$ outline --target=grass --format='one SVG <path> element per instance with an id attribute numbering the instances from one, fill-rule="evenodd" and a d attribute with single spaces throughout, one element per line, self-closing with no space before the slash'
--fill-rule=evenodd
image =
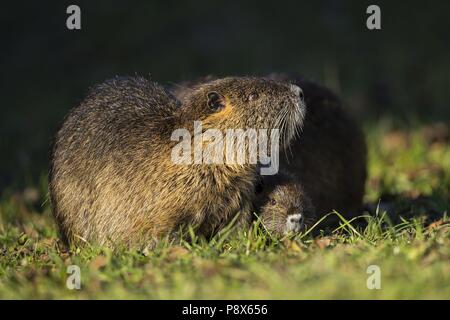
<path id="1" fill-rule="evenodd" d="M 171 245 L 163 243 L 154 251 L 144 254 L 136 251 L 122 250 L 112 251 L 104 248 L 90 247 L 68 251 L 59 244 L 56 229 L 47 203 L 40 205 L 46 193 L 45 179 L 22 192 L 4 194 L 0 202 L 0 298 L 103 299 L 111 298 L 188 299 L 312 299 L 318 298 L 389 299 L 393 298 L 432 299 L 450 299 L 450 244 L 448 219 L 450 179 L 450 148 L 447 140 L 431 139 L 423 127 L 412 131 L 387 131 L 389 130 L 367 128 L 369 148 L 369 178 L 367 183 L 366 202 L 377 204 L 381 197 L 381 203 L 374 216 L 366 216 L 353 221 L 342 220 L 340 227 L 330 234 L 312 238 L 309 234 L 285 239 L 274 239 L 264 233 L 259 225 L 237 236 L 221 236 L 208 241 L 198 238 L 191 242 Z M 78 265 L 81 271 L 81 290 L 69 290 L 66 286 L 68 265 Z M 371 264 L 380 267 L 381 288 L 370 290 L 367 286 Z"/>

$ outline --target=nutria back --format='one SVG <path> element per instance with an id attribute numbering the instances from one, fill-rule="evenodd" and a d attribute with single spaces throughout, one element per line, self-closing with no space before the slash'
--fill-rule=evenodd
<path id="1" fill-rule="evenodd" d="M 115 78 L 95 87 L 81 104 L 70 112 L 56 135 L 50 162 L 49 183 L 53 212 L 63 237 L 71 242 L 82 241 L 105 243 L 108 237 L 113 241 L 119 238 L 125 238 L 129 233 L 153 228 L 145 222 L 142 206 L 153 202 L 157 194 L 147 193 L 141 188 L 149 181 L 153 184 L 165 179 L 156 180 L 160 173 L 157 169 L 163 159 L 155 159 L 154 154 L 165 154 L 170 146 L 160 141 L 167 141 L 171 132 L 170 125 L 173 121 L 173 113 L 177 106 L 177 101 L 166 93 L 163 88 L 142 78 Z M 161 187 L 161 195 L 165 194 L 165 189 Z"/>

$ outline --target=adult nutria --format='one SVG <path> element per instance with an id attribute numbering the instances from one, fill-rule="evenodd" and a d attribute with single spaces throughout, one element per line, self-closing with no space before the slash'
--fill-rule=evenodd
<path id="1" fill-rule="evenodd" d="M 347 218 L 351 218 L 361 208 L 364 193 L 366 176 L 366 147 L 364 135 L 358 124 L 349 116 L 336 95 L 327 88 L 305 79 L 298 75 L 272 74 L 266 78 L 292 83 L 302 88 L 305 99 L 306 111 L 303 127 L 298 137 L 293 140 L 289 148 L 280 155 L 280 166 L 281 170 L 292 173 L 297 176 L 306 193 L 311 199 L 318 216 L 322 216 L 335 209 Z M 188 81 L 174 86 L 169 90 L 182 101 L 192 88 L 206 80 L 209 81 L 214 77 L 208 76 L 192 81 Z M 321 226 L 334 225 L 338 220 L 336 216 L 329 216 Z"/>
<path id="2" fill-rule="evenodd" d="M 256 188 L 257 197 L 255 199 L 255 206 L 258 216 L 262 223 L 265 230 L 275 236 L 282 236 L 291 233 L 297 233 L 302 232 L 313 226 L 316 220 L 315 209 L 310 198 L 305 192 L 303 187 L 296 178 L 289 174 L 281 172 L 276 175 L 268 176 L 262 176 Z"/>
<path id="3" fill-rule="evenodd" d="M 316 83 L 309 81 L 298 75 L 273 74 L 268 77 L 280 81 L 287 81 L 297 85 L 301 85 L 304 93 L 307 110 L 302 131 L 285 156 L 280 159 L 280 167 L 298 176 L 305 191 L 311 199 L 319 217 L 335 209 L 347 219 L 354 217 L 361 210 L 364 194 L 367 171 L 366 167 L 367 149 L 364 135 L 359 125 L 348 113 L 337 96 L 328 89 Z M 321 226 L 334 225 L 339 221 L 337 216 L 330 215 Z"/>
<path id="4" fill-rule="evenodd" d="M 201 120 L 203 132 L 209 128 L 222 130 L 239 128 L 268 129 L 280 129 L 287 144 L 292 139 L 295 129 L 302 124 L 304 108 L 300 87 L 294 85 L 266 79 L 244 77 L 220 79 L 201 84 L 187 94 L 181 102 L 155 83 L 136 77 L 110 80 L 94 88 L 83 102 L 69 113 L 55 137 L 50 163 L 49 184 L 53 212 L 62 234 L 68 242 L 75 243 L 82 241 L 110 246 L 121 245 L 140 247 L 147 247 L 157 239 L 172 234 L 187 224 L 196 226 L 198 233 L 208 236 L 218 231 L 238 215 L 237 224 L 245 225 L 251 220 L 255 181 L 259 175 L 257 163 L 234 164 L 174 163 L 172 152 L 179 141 L 172 141 L 172 135 L 176 129 L 187 130 L 194 138 L 201 133 L 195 131 L 194 121 Z"/>

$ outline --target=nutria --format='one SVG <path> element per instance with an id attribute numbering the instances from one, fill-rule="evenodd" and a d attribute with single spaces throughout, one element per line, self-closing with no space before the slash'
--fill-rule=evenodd
<path id="1" fill-rule="evenodd" d="M 354 216 L 361 209 L 364 195 L 367 172 L 367 151 L 364 133 L 357 122 L 350 115 L 344 107 L 338 97 L 330 90 L 314 82 L 306 80 L 298 75 L 273 74 L 268 78 L 280 81 L 287 81 L 302 87 L 304 93 L 307 109 L 302 132 L 292 145 L 286 156 L 280 159 L 280 167 L 299 176 L 305 191 L 310 197 L 320 217 L 334 209 L 348 219 Z M 336 216 L 327 217 L 329 224 L 333 224 L 333 220 L 338 220 Z"/>
<path id="2" fill-rule="evenodd" d="M 299 137 L 293 140 L 288 150 L 280 155 L 280 170 L 293 173 L 298 178 L 306 193 L 311 199 L 318 216 L 322 216 L 334 210 L 340 212 L 345 218 L 352 218 L 362 206 L 366 176 L 366 145 L 364 135 L 356 121 L 352 119 L 342 105 L 338 97 L 329 89 L 295 74 L 270 74 L 267 78 L 279 81 L 289 82 L 301 87 L 305 98 L 306 110 L 304 124 Z M 207 77 L 183 82 L 178 85 L 172 86 L 169 90 L 182 101 L 191 89 L 206 79 L 210 81 L 214 76 Z M 338 220 L 336 216 L 330 216 L 320 226 L 335 225 Z"/>
<path id="3" fill-rule="evenodd" d="M 214 234 L 236 217 L 238 225 L 247 225 L 252 218 L 252 206 L 255 180 L 259 174 L 258 164 L 206 164 L 202 163 L 184 164 L 174 163 L 172 151 L 180 142 L 172 140 L 175 129 L 186 130 L 195 137 L 194 121 L 202 120 L 203 130 L 210 128 L 223 130 L 231 128 L 279 129 L 287 145 L 292 138 L 296 128 L 302 125 L 304 109 L 301 90 L 298 86 L 267 79 L 244 77 L 219 79 L 201 84 L 184 96 L 181 102 L 159 85 L 138 77 L 112 79 L 95 87 L 81 104 L 73 109 L 65 119 L 55 138 L 50 161 L 49 184 L 53 212 L 64 240 L 71 243 L 86 242 L 109 246 L 120 245 L 146 247 L 163 237 L 176 233 L 179 228 L 189 224 L 195 226 L 198 233 L 207 236 Z"/>
<path id="4" fill-rule="evenodd" d="M 270 234 L 279 237 L 291 233 L 296 233 L 303 232 L 312 227 L 316 220 L 315 209 L 310 198 L 305 192 L 303 187 L 293 175 L 285 172 L 281 172 L 275 175 L 261 176 L 260 182 L 257 182 L 256 189 L 255 208 L 258 216 L 265 230 Z"/>

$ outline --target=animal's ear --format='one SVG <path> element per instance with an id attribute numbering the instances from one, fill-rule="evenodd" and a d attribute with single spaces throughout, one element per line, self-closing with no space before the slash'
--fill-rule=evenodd
<path id="1" fill-rule="evenodd" d="M 212 91 L 207 93 L 207 106 L 213 111 L 219 111 L 225 107 L 225 101 L 224 97 L 215 91 Z"/>

